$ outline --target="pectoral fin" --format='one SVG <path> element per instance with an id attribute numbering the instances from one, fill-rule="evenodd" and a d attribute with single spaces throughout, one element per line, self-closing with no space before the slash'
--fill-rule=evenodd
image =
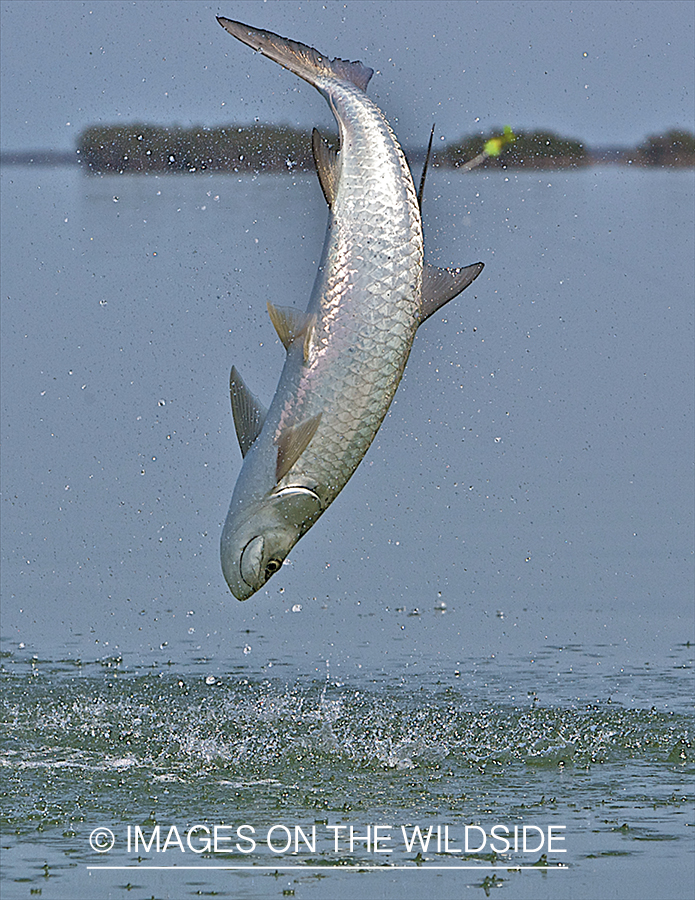
<path id="1" fill-rule="evenodd" d="M 307 447 L 314 435 L 320 422 L 322 414 L 320 413 L 294 426 L 286 427 L 276 439 L 277 448 L 276 477 L 276 483 L 280 481 L 289 471 Z"/>
<path id="2" fill-rule="evenodd" d="M 471 284 L 484 268 L 484 263 L 478 263 L 462 268 L 439 268 L 426 263 L 423 272 L 422 303 L 421 301 L 420 324 L 449 301 L 455 297 Z"/>
<path id="3" fill-rule="evenodd" d="M 329 146 L 315 127 L 312 132 L 312 151 L 321 187 L 328 205 L 332 207 L 336 196 L 340 172 L 340 163 L 337 150 Z"/>
<path id="4" fill-rule="evenodd" d="M 233 419 L 242 455 L 244 457 L 262 429 L 267 412 L 265 408 L 249 390 L 236 369 L 232 367 L 230 375 L 230 394 Z"/>

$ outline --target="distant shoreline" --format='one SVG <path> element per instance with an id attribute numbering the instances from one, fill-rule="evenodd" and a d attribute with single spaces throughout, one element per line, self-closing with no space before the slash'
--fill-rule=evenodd
<path id="1" fill-rule="evenodd" d="M 0 152 L 0 166 L 79 167 L 87 174 L 163 174 L 224 172 L 236 174 L 285 173 L 314 170 L 310 134 L 300 130 L 274 126 L 230 126 L 214 129 L 130 125 L 126 126 L 95 126 L 84 131 L 75 150 L 38 149 Z M 550 170 L 606 166 L 670 169 L 695 167 L 695 136 L 687 132 L 672 130 L 663 134 L 649 137 L 638 147 L 589 147 L 576 140 L 562 138 L 550 132 L 520 132 L 511 147 L 497 158 L 487 159 L 479 168 Z M 441 146 L 432 158 L 432 167 L 455 170 L 478 153 L 485 138 L 477 135 Z M 412 166 L 422 166 L 425 156 L 425 148 L 406 148 L 405 153 Z"/>
<path id="2" fill-rule="evenodd" d="M 31 165 L 42 166 L 77 166 L 82 164 L 77 151 L 59 151 L 47 149 L 48 150 L 24 151 L 0 151 L 0 166 L 27 166 Z"/>

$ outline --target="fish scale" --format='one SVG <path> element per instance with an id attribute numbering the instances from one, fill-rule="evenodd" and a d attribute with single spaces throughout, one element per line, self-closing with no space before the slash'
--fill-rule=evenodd
<path id="1" fill-rule="evenodd" d="M 321 422 L 309 446 L 279 485 L 293 484 L 298 477 L 314 484 L 324 504 L 328 505 L 344 486 L 369 446 L 391 402 L 406 363 L 419 312 L 423 246 L 421 222 L 411 175 L 404 180 L 403 154 L 380 110 L 356 86 L 341 83 L 330 86 L 332 106 L 341 126 L 340 130 L 342 170 L 338 192 L 332 208 L 327 250 L 307 312 L 319 314 L 308 366 L 287 358 L 288 380 L 292 380 L 292 366 L 299 366 L 300 389 L 284 403 L 279 424 L 322 413 Z"/>
<path id="2" fill-rule="evenodd" d="M 269 306 L 272 319 L 288 353 L 271 407 L 265 411 L 232 368 L 230 383 L 233 416 L 244 458 L 221 539 L 222 568 L 229 587 L 240 601 L 249 598 L 277 571 L 294 544 L 317 520 L 352 476 L 378 430 L 400 382 L 418 326 L 434 311 L 466 287 L 482 269 L 482 264 L 455 270 L 424 268 L 421 215 L 411 173 L 394 133 L 382 113 L 364 92 L 373 71 L 359 63 L 328 59 L 309 46 L 220 17 L 219 21 L 229 33 L 314 85 L 328 101 L 339 127 L 340 149 L 337 154 L 321 143 L 313 145 L 321 184 L 330 207 L 326 238 L 316 281 L 305 313 Z"/>

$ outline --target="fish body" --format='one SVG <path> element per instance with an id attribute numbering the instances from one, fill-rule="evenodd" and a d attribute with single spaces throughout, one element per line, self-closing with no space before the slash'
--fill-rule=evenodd
<path id="1" fill-rule="evenodd" d="M 330 60 L 311 47 L 223 18 L 218 21 L 228 32 L 313 84 L 326 97 L 339 126 L 340 148 L 336 153 L 314 131 L 313 148 L 321 185 L 330 207 L 322 258 L 306 312 L 268 305 L 271 318 L 288 353 L 273 402 L 267 412 L 249 391 L 233 367 L 230 381 L 232 410 L 244 461 L 234 491 L 220 543 L 223 573 L 234 596 L 243 601 L 252 595 L 277 571 L 293 546 L 333 501 L 358 466 L 382 423 L 402 376 L 418 326 L 430 314 L 466 287 L 482 269 L 482 263 L 462 269 L 436 269 L 424 264 L 420 209 L 410 170 L 396 138 L 385 117 L 364 91 L 373 71 L 358 62 Z"/>

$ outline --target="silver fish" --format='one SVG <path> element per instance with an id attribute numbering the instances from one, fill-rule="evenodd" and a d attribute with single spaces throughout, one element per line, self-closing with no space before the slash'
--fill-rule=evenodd
<path id="1" fill-rule="evenodd" d="M 268 410 L 251 394 L 234 367 L 231 371 L 230 388 L 233 418 L 244 461 L 233 494 L 221 539 L 221 558 L 224 577 L 237 599 L 248 600 L 280 568 L 287 554 L 334 500 L 360 463 L 385 417 L 402 376 L 416 332 L 425 319 L 468 286 L 484 268 L 481 262 L 465 268 L 441 269 L 424 264 L 421 215 L 411 173 L 391 126 L 365 92 L 373 71 L 361 63 L 328 58 L 311 47 L 219 16 L 218 21 L 230 34 L 315 86 L 328 102 L 339 126 L 340 150 L 335 152 L 314 129 L 312 146 L 320 183 L 330 211 L 322 258 L 306 312 L 268 304 L 269 315 L 288 353 L 276 393 Z"/>

